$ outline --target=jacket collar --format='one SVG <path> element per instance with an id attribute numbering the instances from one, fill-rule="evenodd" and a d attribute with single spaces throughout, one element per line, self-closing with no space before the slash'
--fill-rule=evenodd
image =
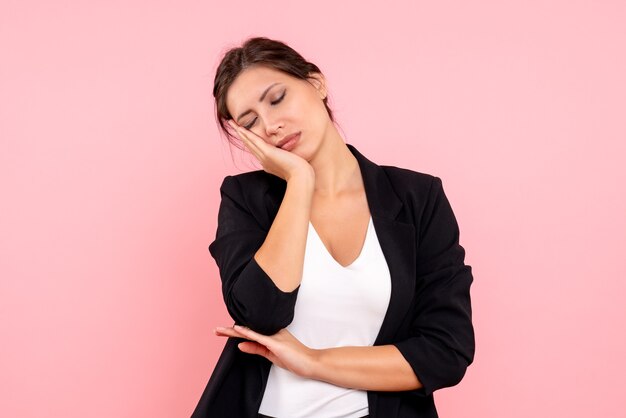
<path id="1" fill-rule="evenodd" d="M 383 168 L 371 161 L 363 155 L 351 144 L 346 144 L 359 163 L 370 210 L 372 217 L 381 217 L 394 220 L 403 206 L 402 202 L 396 194 Z"/>

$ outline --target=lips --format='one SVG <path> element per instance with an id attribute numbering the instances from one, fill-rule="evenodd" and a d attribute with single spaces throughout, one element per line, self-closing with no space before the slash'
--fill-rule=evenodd
<path id="1" fill-rule="evenodd" d="M 298 132 L 287 136 L 277 143 L 276 147 L 281 147 L 288 142 L 299 135 L 300 135 L 300 132 Z"/>

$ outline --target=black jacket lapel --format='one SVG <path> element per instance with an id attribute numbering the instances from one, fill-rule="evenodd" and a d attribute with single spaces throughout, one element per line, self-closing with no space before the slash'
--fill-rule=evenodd
<path id="1" fill-rule="evenodd" d="M 346 144 L 359 163 L 364 183 L 365 190 L 375 230 L 389 268 L 392 282 L 390 303 L 376 340 L 375 345 L 385 344 L 392 340 L 403 319 L 406 315 L 415 291 L 416 251 L 416 237 L 414 224 L 402 222 L 397 219 L 403 211 L 403 202 L 395 192 L 384 168 L 364 157 L 354 146 Z"/>

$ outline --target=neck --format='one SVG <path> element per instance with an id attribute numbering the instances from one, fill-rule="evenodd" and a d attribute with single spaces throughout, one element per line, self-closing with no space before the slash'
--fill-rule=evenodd
<path id="1" fill-rule="evenodd" d="M 331 124 L 331 128 L 323 140 L 320 147 L 313 158 L 309 161 L 315 172 L 315 193 L 327 197 L 337 196 L 345 192 L 360 191 L 363 187 L 359 164 L 357 160 L 346 145 L 333 124 Z"/>

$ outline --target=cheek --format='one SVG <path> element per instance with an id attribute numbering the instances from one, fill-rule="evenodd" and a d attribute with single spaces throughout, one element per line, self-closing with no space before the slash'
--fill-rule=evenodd
<path id="1" fill-rule="evenodd" d="M 314 125 L 316 126 L 323 122 L 328 116 L 324 103 L 317 97 L 313 97 L 308 100 L 301 102 L 299 106 L 290 109 L 290 113 L 291 117 L 295 118 L 305 125 Z"/>
<path id="2" fill-rule="evenodd" d="M 312 102 L 309 114 L 311 115 L 311 121 L 318 127 L 324 128 L 326 126 L 330 119 L 324 103 L 317 97 L 315 101 Z"/>
<path id="3" fill-rule="evenodd" d="M 303 119 L 303 115 L 306 115 L 308 107 L 306 103 L 300 102 L 291 102 L 284 107 L 285 114 L 288 118 L 293 119 Z"/>

